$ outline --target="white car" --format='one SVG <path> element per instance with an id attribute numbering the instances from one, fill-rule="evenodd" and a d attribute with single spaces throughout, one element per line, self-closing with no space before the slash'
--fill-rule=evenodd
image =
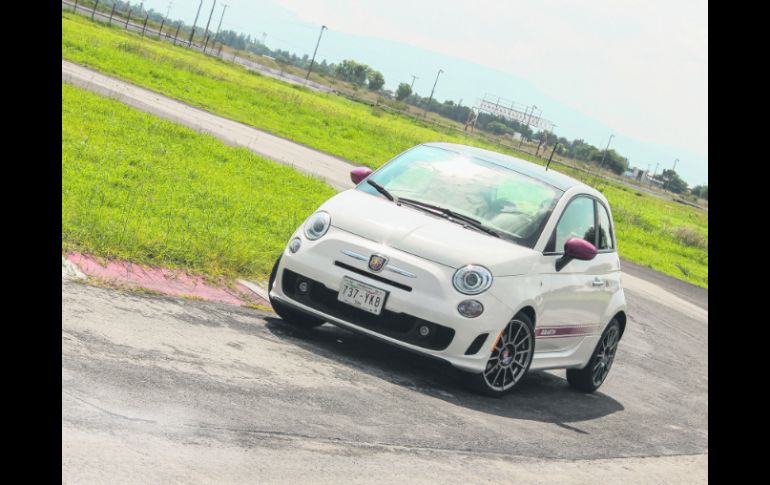
<path id="1" fill-rule="evenodd" d="M 533 163 L 483 149 L 447 143 L 427 143 L 408 150 L 374 171 L 362 166 L 350 172 L 356 187 L 340 193 L 328 200 L 298 228 L 274 266 L 269 283 L 271 304 L 278 315 L 290 323 L 310 328 L 328 322 L 422 354 L 443 359 L 467 373 L 469 383 L 480 392 L 497 397 L 513 389 L 530 370 L 566 368 L 569 385 L 590 393 L 605 381 L 627 322 L 613 222 L 608 202 L 601 193 L 576 180 Z"/>

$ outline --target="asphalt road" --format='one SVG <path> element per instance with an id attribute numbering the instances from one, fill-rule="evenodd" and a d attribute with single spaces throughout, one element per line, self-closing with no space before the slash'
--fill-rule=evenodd
<path id="1" fill-rule="evenodd" d="M 532 372 L 516 392 L 500 400 L 474 395 L 460 386 L 451 368 L 329 325 L 310 331 L 295 329 L 269 313 L 222 304 L 144 295 L 94 287 L 62 280 L 62 470 L 64 483 L 198 483 L 214 481 L 232 483 L 370 483 L 475 483 L 498 480 L 507 483 L 594 483 L 600 480 L 636 483 L 706 483 L 708 428 L 707 324 L 628 290 L 629 322 L 610 376 L 598 393 L 586 395 L 570 390 L 562 371 Z"/>

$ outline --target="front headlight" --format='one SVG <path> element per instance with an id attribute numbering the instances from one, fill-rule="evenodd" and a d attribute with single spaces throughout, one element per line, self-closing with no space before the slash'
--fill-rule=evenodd
<path id="1" fill-rule="evenodd" d="M 468 265 L 457 270 L 453 277 L 453 284 L 456 290 L 467 295 L 477 295 L 487 290 L 492 285 L 493 277 L 490 271 L 483 266 L 473 265 Z"/>
<path id="2" fill-rule="evenodd" d="M 330 217 L 328 213 L 323 211 L 318 211 L 308 218 L 304 225 L 304 235 L 310 240 L 316 240 L 323 236 L 328 231 L 330 224 Z"/>

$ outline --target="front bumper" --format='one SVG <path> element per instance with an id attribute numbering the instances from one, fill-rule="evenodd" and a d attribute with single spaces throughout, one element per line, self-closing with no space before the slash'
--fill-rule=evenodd
<path id="1" fill-rule="evenodd" d="M 360 332 L 409 350 L 447 361 L 459 369 L 471 372 L 483 371 L 494 341 L 513 315 L 513 310 L 488 292 L 472 297 L 457 292 L 451 282 L 455 269 L 441 264 L 435 263 L 339 229 L 332 226 L 326 235 L 316 241 L 309 241 L 298 231 L 292 237 L 302 238 L 301 250 L 294 254 L 286 249 L 278 266 L 274 285 L 270 291 L 271 297 L 285 304 L 345 328 Z M 372 315 L 335 300 L 344 276 L 389 291 L 381 316 Z M 415 276 L 411 277 L 392 271 L 370 272 L 366 262 L 347 256 L 350 252 L 368 256 L 375 253 L 387 256 L 391 265 Z M 456 308 L 460 302 L 470 298 L 478 299 L 484 306 L 484 313 L 478 317 L 470 319 L 459 314 Z M 303 296 L 293 289 L 297 277 L 309 279 L 311 291 Z M 429 338 L 422 338 L 416 330 L 421 325 L 428 325 L 431 329 Z"/>

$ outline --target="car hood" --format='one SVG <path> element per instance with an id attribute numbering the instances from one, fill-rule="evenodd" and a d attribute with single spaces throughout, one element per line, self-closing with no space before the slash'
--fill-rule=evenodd
<path id="1" fill-rule="evenodd" d="M 530 249 L 462 226 L 406 205 L 399 206 L 383 197 L 371 195 L 354 189 L 338 193 L 319 208 L 330 213 L 332 226 L 431 261 L 455 268 L 471 264 L 480 264 L 487 267 L 495 276 L 525 274 L 537 253 Z"/>

